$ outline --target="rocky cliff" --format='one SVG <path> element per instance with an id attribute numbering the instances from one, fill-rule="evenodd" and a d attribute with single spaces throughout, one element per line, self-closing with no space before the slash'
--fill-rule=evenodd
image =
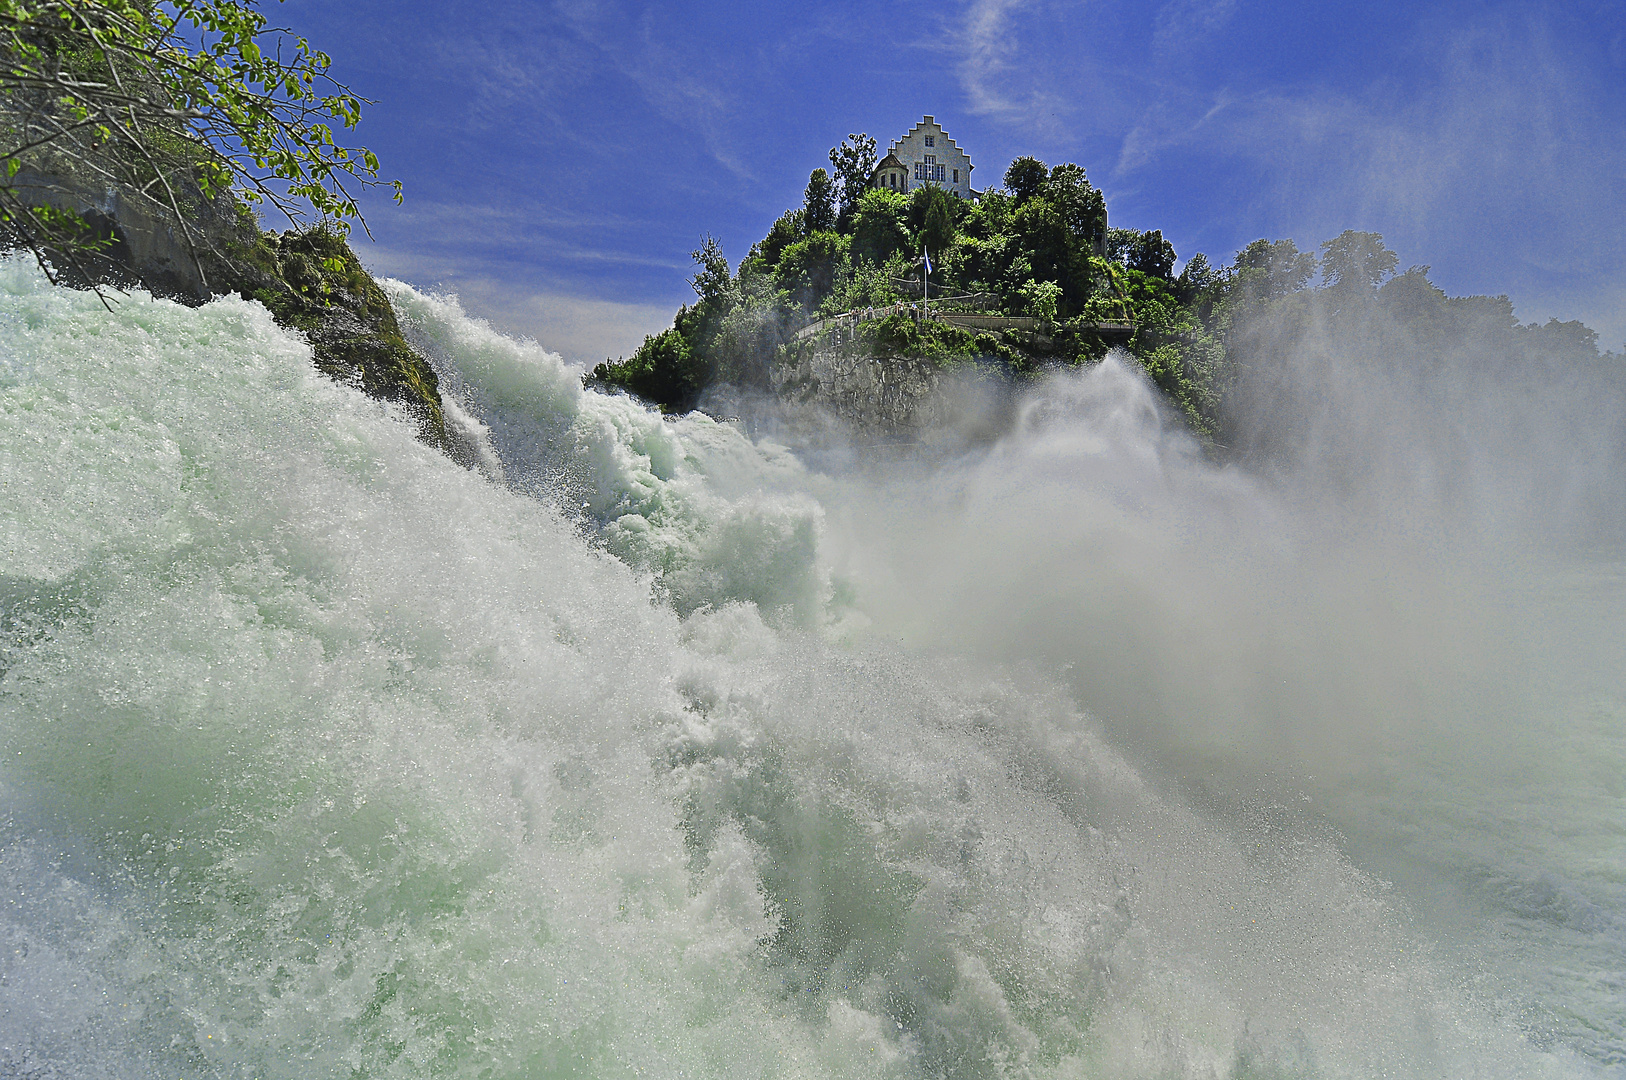
<path id="1" fill-rule="evenodd" d="M 54 207 L 77 213 L 100 243 L 99 250 L 53 260 L 64 279 L 73 284 L 139 285 L 156 294 L 193 304 L 233 292 L 264 303 L 281 325 L 303 333 L 311 343 L 316 367 L 331 377 L 356 385 L 372 396 L 401 403 L 417 418 L 421 439 L 439 449 L 449 448 L 436 376 L 428 362 L 404 340 L 390 302 L 339 233 L 318 228 L 303 232 L 262 232 L 249 211 L 225 192 L 210 199 L 193 184 L 179 192 L 180 218 L 166 205 L 121 185 L 82 180 L 67 172 L 36 169 L 20 171 L 10 186 L 25 205 Z"/>
<path id="2" fill-rule="evenodd" d="M 838 327 L 786 346 L 769 371 L 770 389 L 781 401 L 827 409 L 862 434 L 886 440 L 908 441 L 954 433 L 965 434 L 998 428 L 1010 402 L 1008 382 L 982 367 L 876 348 L 875 342 L 862 335 L 851 336 Z"/>

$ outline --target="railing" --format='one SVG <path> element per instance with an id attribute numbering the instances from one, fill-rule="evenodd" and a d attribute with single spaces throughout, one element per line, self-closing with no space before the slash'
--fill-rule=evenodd
<path id="1" fill-rule="evenodd" d="M 908 315 L 917 319 L 923 318 L 968 329 L 1040 331 L 1047 323 L 1057 329 L 1094 332 L 1106 336 L 1131 336 L 1138 327 L 1133 320 L 1074 321 L 1055 323 L 1033 317 L 1000 316 L 924 310 L 919 303 L 905 302 L 881 307 L 861 309 L 814 321 L 799 329 L 795 335 L 798 340 L 805 340 L 826 330 L 846 326 L 856 327 L 857 323 L 897 315 Z"/>

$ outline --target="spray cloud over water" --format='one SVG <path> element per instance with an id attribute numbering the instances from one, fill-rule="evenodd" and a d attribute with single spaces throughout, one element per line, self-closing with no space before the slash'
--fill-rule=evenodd
<path id="1" fill-rule="evenodd" d="M 391 297 L 440 354 L 473 471 L 425 450 L 381 406 L 313 375 L 306 350 L 255 305 L 226 299 L 196 311 L 135 297 L 115 315 L 11 262 L 1 283 L 5 640 L 0 698 L 7 886 L 3 1051 L 9 1068 L 118 1075 L 1559 1076 L 1607 1067 L 1608 1042 L 1551 1038 L 1495 964 L 1479 981 L 1451 955 L 1462 941 L 1359 865 L 1329 826 L 1368 820 L 1360 783 L 1310 784 L 1315 769 L 1367 777 L 1374 738 L 1333 724 L 1393 704 L 1414 663 L 1472 688 L 1499 626 L 1449 648 L 1435 639 L 1477 622 L 1476 593 L 1437 589 L 1463 610 L 1402 602 L 1427 573 L 1382 584 L 1383 561 L 1340 586 L 1313 556 L 1320 533 L 1257 479 L 1210 466 L 1162 416 L 1143 379 L 1119 361 L 1043 387 L 995 447 L 841 476 L 812 471 L 788 450 L 697 415 L 677 420 L 581 388 L 575 371 L 401 285 Z M 1544 879 L 1482 864 L 1539 909 L 1541 880 L 1578 914 L 1557 931 L 1619 942 L 1616 916 L 1560 858 Z M 1271 762 L 1284 763 L 1329 813 L 1227 794 Z M 1205 806 L 1177 776 L 1200 759 L 1223 791 Z M 1376 612 L 1329 632 L 1322 618 L 1355 600 Z M 1419 746 L 1414 716 L 1377 717 Z M 1278 672 L 1302 682 L 1268 695 Z M 1329 673 L 1304 673 L 1349 648 Z"/>

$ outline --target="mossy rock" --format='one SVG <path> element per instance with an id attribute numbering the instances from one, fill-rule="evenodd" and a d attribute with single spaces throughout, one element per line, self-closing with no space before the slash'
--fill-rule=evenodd
<path id="1" fill-rule="evenodd" d="M 312 346 L 317 368 L 331 377 L 354 384 L 373 397 L 402 403 L 418 418 L 422 440 L 441 449 L 449 449 L 435 372 L 403 338 L 393 306 L 340 234 L 319 228 L 301 233 L 263 233 L 238 262 L 237 290 L 265 305 L 279 324 L 305 333 Z"/>

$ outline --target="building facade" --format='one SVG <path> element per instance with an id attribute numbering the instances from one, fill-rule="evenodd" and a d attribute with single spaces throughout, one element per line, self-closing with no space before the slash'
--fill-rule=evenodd
<path id="1" fill-rule="evenodd" d="M 971 183 L 972 164 L 967 154 L 954 143 L 932 116 L 928 115 L 893 145 L 872 174 L 873 185 L 907 192 L 926 185 L 934 185 L 968 200 L 976 195 Z"/>
<path id="2" fill-rule="evenodd" d="M 878 164 L 872 177 L 872 185 L 899 191 L 906 191 L 910 190 L 908 180 L 909 170 L 894 153 L 889 152 Z"/>

